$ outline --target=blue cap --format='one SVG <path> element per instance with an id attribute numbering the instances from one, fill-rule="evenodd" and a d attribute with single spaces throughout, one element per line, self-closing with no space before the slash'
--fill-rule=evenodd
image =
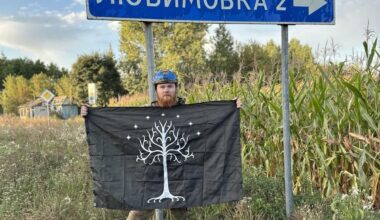
<path id="1" fill-rule="evenodd" d="M 153 78 L 153 82 L 156 86 L 156 84 L 169 83 L 177 83 L 177 77 L 175 73 L 173 71 L 169 70 L 159 70 L 161 71 L 156 72 Z"/>

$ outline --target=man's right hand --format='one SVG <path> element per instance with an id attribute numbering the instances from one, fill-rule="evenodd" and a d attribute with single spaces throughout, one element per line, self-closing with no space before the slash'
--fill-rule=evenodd
<path id="1" fill-rule="evenodd" d="M 83 105 L 82 104 L 80 114 L 82 117 L 86 117 L 88 114 L 88 109 L 89 105 L 87 104 Z"/>

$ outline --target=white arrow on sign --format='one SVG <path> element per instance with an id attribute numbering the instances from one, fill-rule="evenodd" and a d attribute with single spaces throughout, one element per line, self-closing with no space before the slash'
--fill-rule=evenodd
<path id="1" fill-rule="evenodd" d="M 328 3 L 324 0 L 294 0 L 294 6 L 297 7 L 308 7 L 308 9 L 309 15 L 310 15 Z"/>

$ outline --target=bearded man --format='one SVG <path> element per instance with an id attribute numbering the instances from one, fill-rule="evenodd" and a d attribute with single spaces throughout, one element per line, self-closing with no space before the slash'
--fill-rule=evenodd
<path id="1" fill-rule="evenodd" d="M 158 71 L 154 76 L 153 81 L 157 98 L 157 101 L 153 101 L 150 106 L 165 108 L 170 108 L 181 105 L 186 104 L 183 98 L 177 97 L 178 87 L 178 80 L 176 75 L 173 71 L 167 70 L 162 71 Z M 127 220 L 147 220 L 151 218 L 154 214 L 153 210 L 130 210 Z M 178 220 L 187 220 L 187 208 L 172 208 L 171 212 L 174 218 Z M 88 113 L 88 107 L 85 105 L 81 107 L 81 116 L 86 117 Z M 242 104 L 239 98 L 236 102 L 238 108 L 240 108 Z"/>

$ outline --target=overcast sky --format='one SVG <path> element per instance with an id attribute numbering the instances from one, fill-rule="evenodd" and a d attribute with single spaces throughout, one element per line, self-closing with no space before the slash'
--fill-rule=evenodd
<path id="1" fill-rule="evenodd" d="M 47 63 L 53 62 L 62 67 L 70 69 L 79 55 L 97 51 L 104 52 L 111 46 L 115 54 L 119 57 L 118 23 L 114 21 L 88 21 L 86 17 L 85 0 L 0 0 L 0 51 L 8 58 L 26 57 L 34 60 L 40 59 Z M 307 25 L 290 26 L 289 31 L 290 38 L 298 38 L 303 44 L 308 44 L 315 50 L 319 45 L 323 46 L 325 42 L 331 39 L 338 44 L 340 57 L 351 54 L 353 49 L 362 53 L 362 42 L 365 38 L 364 33 L 369 20 L 370 27 L 376 34 L 380 34 L 380 0 L 336 0 L 336 25 Z M 236 41 L 247 42 L 251 40 L 265 43 L 272 38 L 279 44 L 281 34 L 279 25 L 242 25 L 234 24 L 227 26 Z M 211 31 L 216 28 L 213 24 Z"/>

